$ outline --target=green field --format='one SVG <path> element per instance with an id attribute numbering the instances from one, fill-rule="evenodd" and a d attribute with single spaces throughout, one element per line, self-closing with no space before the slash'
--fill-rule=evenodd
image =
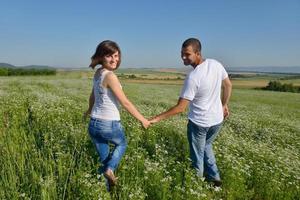
<path id="1" fill-rule="evenodd" d="M 221 133 L 215 142 L 214 148 L 224 184 L 221 190 L 215 189 L 202 180 L 195 177 L 190 167 L 189 155 L 186 135 L 186 114 L 179 115 L 155 125 L 147 130 L 143 130 L 138 122 L 126 112 L 122 111 L 122 123 L 126 131 L 128 142 L 128 148 L 116 173 L 119 178 L 117 188 L 111 195 L 106 192 L 103 179 L 96 173 L 99 166 L 95 149 L 89 138 L 87 131 L 88 121 L 82 121 L 82 115 L 88 105 L 88 98 L 92 85 L 91 72 L 62 72 L 54 76 L 46 76 L 0 77 L 0 171 L 0 199 L 123 199 L 147 199 L 151 200 L 172 199 L 299 199 L 300 193 L 300 94 L 276 92 L 248 89 L 253 87 L 236 87 L 235 83 L 230 105 L 231 115 L 225 122 Z M 147 118 L 164 111 L 176 103 L 181 87 L 180 82 L 173 83 L 166 80 L 163 85 L 150 80 L 144 85 L 142 80 L 136 83 L 126 79 L 121 79 L 123 89 L 129 98 Z"/>

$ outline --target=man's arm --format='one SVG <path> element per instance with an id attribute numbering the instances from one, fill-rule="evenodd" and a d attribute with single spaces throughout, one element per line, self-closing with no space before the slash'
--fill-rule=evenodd
<path id="1" fill-rule="evenodd" d="M 232 85 L 230 80 L 228 77 L 222 81 L 222 86 L 223 90 L 222 97 L 222 102 L 223 108 L 224 118 L 227 118 L 229 115 L 229 110 L 228 105 L 231 94 L 232 89 Z"/>
<path id="2" fill-rule="evenodd" d="M 184 112 L 186 108 L 189 104 L 190 101 L 186 99 L 182 98 L 179 98 L 177 105 L 174 106 L 165 112 L 162 113 L 156 116 L 150 120 L 151 123 L 155 123 L 160 121 L 164 119 L 166 119 L 177 114 Z"/>

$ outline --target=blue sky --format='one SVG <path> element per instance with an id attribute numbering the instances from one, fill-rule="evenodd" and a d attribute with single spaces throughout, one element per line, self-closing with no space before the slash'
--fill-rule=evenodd
<path id="1" fill-rule="evenodd" d="M 114 40 L 120 45 L 122 52 L 122 67 L 183 67 L 180 57 L 180 50 L 182 42 L 189 37 L 195 37 L 200 39 L 202 43 L 202 53 L 204 57 L 217 59 L 226 66 L 234 67 L 253 66 L 300 66 L 300 0 L 253 0 L 249 1 L 233 0 L 212 0 L 208 1 L 196 0 L 192 1 L 156 0 L 99 1 L 81 0 L 53 0 L 49 1 L 35 0 L 10 0 L 0 2 L 0 62 L 6 62 L 15 65 L 47 65 L 61 67 L 87 67 L 91 57 L 98 43 L 106 39 Z"/>

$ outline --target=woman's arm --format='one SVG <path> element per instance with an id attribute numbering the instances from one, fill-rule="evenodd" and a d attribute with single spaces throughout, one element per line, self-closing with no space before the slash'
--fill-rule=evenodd
<path id="1" fill-rule="evenodd" d="M 120 86 L 120 83 L 117 77 L 114 73 L 108 73 L 106 77 L 105 76 L 104 84 L 111 89 L 121 104 L 131 115 L 137 119 L 143 124 L 144 128 L 147 128 L 150 124 L 150 122 L 146 119 L 145 119 L 143 115 L 141 115 L 137 109 L 135 107 L 128 99 L 124 93 Z"/>

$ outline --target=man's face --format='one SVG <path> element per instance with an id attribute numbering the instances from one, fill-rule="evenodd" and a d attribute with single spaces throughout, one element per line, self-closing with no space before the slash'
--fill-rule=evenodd
<path id="1" fill-rule="evenodd" d="M 191 45 L 185 48 L 182 48 L 181 53 L 181 57 L 184 63 L 184 65 L 188 66 L 189 65 L 195 66 L 199 64 L 200 60 L 200 54 L 199 52 L 195 52 L 192 46 Z"/>

